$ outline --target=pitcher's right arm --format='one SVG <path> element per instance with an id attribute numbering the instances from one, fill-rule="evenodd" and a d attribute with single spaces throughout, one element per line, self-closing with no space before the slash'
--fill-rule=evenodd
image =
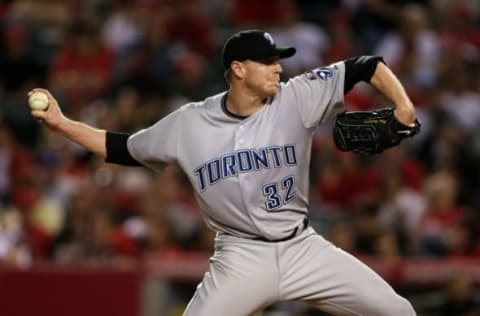
<path id="1" fill-rule="evenodd" d="M 80 145 L 90 151 L 104 158 L 108 162 L 116 163 L 124 165 L 140 165 L 136 160 L 132 158 L 128 151 L 126 144 L 129 135 L 127 134 L 112 132 L 101 129 L 95 128 L 87 124 L 70 119 L 64 115 L 57 101 L 47 89 L 35 88 L 29 94 L 39 91 L 47 94 L 48 98 L 48 108 L 45 110 L 32 110 L 31 113 L 33 117 L 47 126 L 51 130 L 63 136 Z"/>

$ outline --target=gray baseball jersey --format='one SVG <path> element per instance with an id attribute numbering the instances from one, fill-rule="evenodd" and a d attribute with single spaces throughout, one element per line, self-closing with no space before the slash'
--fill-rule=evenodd
<path id="1" fill-rule="evenodd" d="M 128 149 L 136 160 L 154 169 L 161 169 L 164 163 L 176 163 L 185 171 L 194 187 L 199 205 L 203 210 L 208 224 L 217 231 L 244 237 L 262 236 L 267 239 L 276 240 L 286 237 L 303 221 L 308 210 L 310 150 L 313 132 L 320 122 L 335 113 L 343 100 L 345 64 L 341 62 L 327 67 L 318 68 L 293 78 L 285 84 L 281 84 L 278 94 L 266 102 L 262 109 L 247 118 L 241 119 L 228 114 L 224 105 L 226 92 L 211 97 L 202 102 L 188 104 L 164 118 L 149 128 L 139 131 L 128 139 Z"/>
<path id="2" fill-rule="evenodd" d="M 392 288 L 373 271 L 355 258 L 335 247 L 311 228 L 299 230 L 308 212 L 309 170 L 312 136 L 319 123 L 341 110 L 344 91 L 345 64 L 341 62 L 327 67 L 318 68 L 293 78 L 280 86 L 279 92 L 258 111 L 246 118 L 235 117 L 226 110 L 226 92 L 208 98 L 203 102 L 188 104 L 164 118 L 152 126 L 129 137 L 127 144 L 130 153 L 138 161 L 154 169 L 161 169 L 165 163 L 176 163 L 185 171 L 194 187 L 197 199 L 204 212 L 207 223 L 218 232 L 215 242 L 215 251 L 209 262 L 209 267 L 185 311 L 184 316 L 240 316 L 251 315 L 272 303 L 290 300 L 304 301 L 325 311 L 340 315 L 367 315 L 371 316 L 390 315 L 406 316 L 415 314 L 409 303 L 394 292 Z M 258 238 L 272 240 L 280 240 L 291 237 L 281 242 L 262 242 Z"/>

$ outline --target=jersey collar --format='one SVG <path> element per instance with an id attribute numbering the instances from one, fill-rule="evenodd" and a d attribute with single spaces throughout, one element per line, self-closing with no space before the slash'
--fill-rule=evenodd
<path id="1" fill-rule="evenodd" d="M 222 96 L 221 103 L 221 107 L 224 113 L 228 116 L 236 119 L 243 120 L 249 117 L 250 116 L 243 116 L 230 112 L 227 107 L 227 102 L 228 92 L 227 92 Z M 273 100 L 273 98 L 268 98 L 264 105 L 267 104 L 271 104 Z"/>
<path id="2" fill-rule="evenodd" d="M 221 100 L 221 106 L 224 113 L 228 116 L 233 118 L 242 120 L 248 118 L 248 116 L 243 116 L 230 112 L 227 107 L 227 102 L 228 92 L 226 92 L 223 96 Z"/>

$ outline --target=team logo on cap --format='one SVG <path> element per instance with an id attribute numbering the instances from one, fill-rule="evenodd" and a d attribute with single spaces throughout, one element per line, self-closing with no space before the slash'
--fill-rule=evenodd
<path id="1" fill-rule="evenodd" d="M 274 41 L 273 38 L 269 33 L 265 32 L 264 35 L 265 38 L 273 45 L 274 45 Z"/>

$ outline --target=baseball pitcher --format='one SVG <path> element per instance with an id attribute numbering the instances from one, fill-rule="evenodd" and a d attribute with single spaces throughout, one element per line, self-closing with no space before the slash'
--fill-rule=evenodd
<path id="1" fill-rule="evenodd" d="M 280 82 L 281 66 L 280 59 L 295 55 L 295 47 L 278 48 L 269 33 L 261 30 L 247 30 L 235 34 L 226 41 L 221 54 L 229 89 L 202 101 L 187 104 L 150 126 L 131 135 L 98 129 L 64 117 L 54 97 L 45 89 L 31 90 L 48 94 L 48 110 L 32 110 L 32 115 L 50 128 L 101 156 L 108 162 L 126 165 L 142 165 L 160 171 L 166 164 L 174 163 L 182 168 L 191 182 L 208 226 L 217 232 L 214 253 L 209 261 L 209 267 L 184 313 L 188 316 L 244 316 L 253 314 L 274 303 L 293 300 L 302 301 L 334 315 L 403 316 L 416 315 L 411 304 L 399 295 L 376 273 L 354 257 L 331 244 L 309 226 L 309 170 L 312 136 L 318 125 L 327 120 L 336 119 L 334 138 L 340 149 L 366 154 L 376 154 L 408 137 L 415 135 L 419 129 L 413 105 L 397 78 L 383 62 L 382 57 L 368 56 L 354 57 L 328 66 L 315 68 L 284 83 Z M 392 102 L 395 108 L 361 113 L 343 111 L 343 97 L 359 81 L 368 82 Z"/>

